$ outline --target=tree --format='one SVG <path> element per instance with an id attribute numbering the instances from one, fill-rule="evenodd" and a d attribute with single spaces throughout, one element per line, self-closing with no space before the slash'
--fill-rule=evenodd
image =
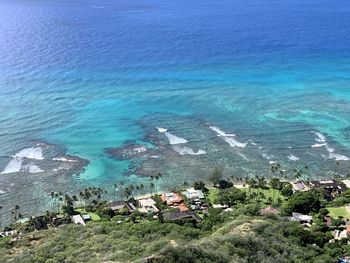
<path id="1" fill-rule="evenodd" d="M 218 184 L 220 189 L 225 189 L 229 188 L 233 186 L 233 183 L 231 182 L 229 182 L 225 180 L 220 180 Z"/>
<path id="2" fill-rule="evenodd" d="M 267 183 L 264 177 L 262 176 L 256 176 L 257 186 L 260 188 L 266 188 Z"/>
<path id="3" fill-rule="evenodd" d="M 246 193 L 234 187 L 231 187 L 231 188 L 223 190 L 221 190 L 218 194 L 218 203 L 225 205 L 227 205 L 230 207 L 236 205 L 237 203 L 241 203 L 245 202 L 246 198 Z"/>
<path id="4" fill-rule="evenodd" d="M 288 183 L 288 184 L 285 185 L 281 190 L 281 194 L 286 197 L 288 197 L 292 196 L 294 192 L 293 191 L 292 185 Z"/>
<path id="5" fill-rule="evenodd" d="M 280 190 L 283 188 L 283 182 L 281 182 L 279 178 L 272 178 L 269 183 L 269 184 L 273 189 Z"/>
<path id="6" fill-rule="evenodd" d="M 118 186 L 116 182 L 113 186 L 114 194 L 114 198 L 113 199 L 115 203 L 116 200 L 116 191 Z"/>
<path id="7" fill-rule="evenodd" d="M 151 194 L 153 197 L 153 193 L 155 186 L 153 182 L 151 182 L 150 185 Z"/>
<path id="8" fill-rule="evenodd" d="M 2 227 L 2 212 L 3 206 L 0 205 L 0 231 Z"/>
<path id="9" fill-rule="evenodd" d="M 59 213 L 60 209 L 60 205 L 63 200 L 62 196 L 64 195 L 60 192 L 52 192 L 51 191 L 50 196 L 53 202 L 53 206 L 56 205 L 57 207 L 57 213 Z"/>
<path id="10" fill-rule="evenodd" d="M 312 212 L 317 212 L 321 209 L 320 195 L 317 191 L 311 190 L 312 191 L 300 192 L 299 192 L 293 195 L 284 205 L 283 209 L 285 213 L 290 214 L 293 212 L 298 212 L 304 214 L 308 214 Z"/>
<path id="11" fill-rule="evenodd" d="M 193 185 L 194 189 L 197 190 L 201 190 L 205 188 L 205 183 L 202 181 L 195 181 Z"/>
<path id="12" fill-rule="evenodd" d="M 223 170 L 221 168 L 217 167 L 216 166 L 211 174 L 210 179 L 210 180 L 213 184 L 215 187 L 223 178 Z"/>
<path id="13" fill-rule="evenodd" d="M 15 206 L 11 213 L 12 213 L 13 219 L 13 223 L 16 223 L 22 216 L 20 212 L 20 207 L 19 205 L 15 205 Z"/>

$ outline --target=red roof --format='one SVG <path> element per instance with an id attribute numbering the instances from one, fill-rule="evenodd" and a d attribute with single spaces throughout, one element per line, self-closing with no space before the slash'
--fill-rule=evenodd
<path id="1" fill-rule="evenodd" d="M 179 194 L 175 193 L 165 193 L 161 195 L 161 199 L 164 203 L 165 201 L 167 205 L 171 205 L 178 204 L 184 201 L 183 200 L 183 199 Z"/>
<path id="2" fill-rule="evenodd" d="M 189 211 L 189 208 L 184 204 L 186 203 L 181 203 L 178 205 L 178 207 L 182 213 L 183 212 Z"/>

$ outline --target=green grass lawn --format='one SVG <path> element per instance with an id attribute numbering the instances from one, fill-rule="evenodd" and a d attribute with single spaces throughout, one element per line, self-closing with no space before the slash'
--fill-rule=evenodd
<path id="1" fill-rule="evenodd" d="M 269 197 L 271 197 L 273 201 L 276 201 L 278 197 L 282 199 L 282 203 L 284 201 L 284 197 L 280 192 L 279 190 L 268 188 L 270 189 L 254 188 L 244 188 L 240 190 L 247 192 L 247 195 L 253 193 L 253 192 L 258 193 L 263 193 L 265 197 L 262 201 L 266 202 Z M 221 190 L 214 188 L 209 188 L 208 198 L 209 200 L 212 204 L 216 204 L 217 202 L 217 198 L 218 192 Z"/>
<path id="2" fill-rule="evenodd" d="M 341 216 L 345 218 L 350 218 L 350 214 L 347 210 L 345 206 L 341 207 L 327 207 L 327 208 L 329 211 L 330 212 L 329 215 L 334 218 L 337 218 Z"/>
<path id="3" fill-rule="evenodd" d="M 91 216 L 92 221 L 100 221 L 101 219 L 99 215 L 95 213 L 91 212 L 86 212 L 84 208 L 78 208 L 74 210 L 82 214 L 87 214 Z"/>
<path id="4" fill-rule="evenodd" d="M 217 195 L 219 191 L 219 189 L 215 188 L 209 188 L 208 199 L 211 204 L 216 204 L 217 202 Z"/>
<path id="5" fill-rule="evenodd" d="M 242 190 L 246 192 L 247 194 L 255 192 L 255 193 L 259 193 L 259 192 L 264 194 L 265 198 L 263 199 L 267 200 L 270 196 L 274 201 L 278 198 L 284 199 L 284 197 L 280 192 L 280 191 L 275 189 L 269 188 L 270 189 L 256 188 L 243 188 Z"/>

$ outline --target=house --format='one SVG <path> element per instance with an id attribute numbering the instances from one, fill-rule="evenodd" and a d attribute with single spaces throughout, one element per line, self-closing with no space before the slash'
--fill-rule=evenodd
<path id="1" fill-rule="evenodd" d="M 346 256 L 341 258 L 336 262 L 341 263 L 350 263 L 350 256 Z"/>
<path id="2" fill-rule="evenodd" d="M 183 199 L 179 194 L 171 192 L 172 193 L 163 193 L 161 196 L 161 200 L 169 206 L 177 205 L 183 202 Z"/>
<path id="3" fill-rule="evenodd" d="M 136 210 L 136 207 L 131 203 L 124 201 L 120 200 L 122 201 L 118 201 L 112 202 L 109 204 L 109 207 L 114 211 L 118 211 L 122 209 L 127 209 L 129 213 L 130 213 Z"/>
<path id="4" fill-rule="evenodd" d="M 183 212 L 179 211 L 181 212 L 165 212 L 162 214 L 163 216 L 164 221 L 168 221 L 177 222 L 185 220 L 187 220 L 195 222 L 200 222 L 201 220 L 196 214 L 196 213 L 192 211 L 187 211 Z"/>
<path id="5" fill-rule="evenodd" d="M 350 188 L 350 180 L 346 179 L 347 180 L 342 180 L 342 183 L 348 188 Z"/>
<path id="6" fill-rule="evenodd" d="M 305 215 L 298 213 L 293 212 L 291 217 L 290 218 L 291 221 L 297 221 L 301 223 L 312 223 L 312 216 L 306 215 Z"/>
<path id="7" fill-rule="evenodd" d="M 316 189 L 324 189 L 324 195 L 325 199 L 330 200 L 334 199 L 335 197 L 345 191 L 347 188 L 344 184 L 337 182 L 339 181 L 333 180 L 320 180 L 316 181 L 310 181 L 310 187 Z"/>
<path id="8" fill-rule="evenodd" d="M 8 231 L 0 232 L 0 237 L 6 237 L 11 236 L 15 234 L 17 234 L 17 230 L 12 230 Z"/>
<path id="9" fill-rule="evenodd" d="M 348 236 L 347 230 L 346 229 L 341 231 L 339 230 L 337 230 L 333 231 L 333 236 L 335 240 L 339 240 L 347 238 Z"/>
<path id="10" fill-rule="evenodd" d="M 74 224 L 79 224 L 85 226 L 86 226 L 85 222 L 82 216 L 80 215 L 73 215 L 71 218 Z"/>
<path id="11" fill-rule="evenodd" d="M 204 193 L 200 190 L 195 190 L 194 188 L 190 188 L 185 191 L 181 193 L 187 198 L 188 202 L 191 206 L 191 209 L 196 210 L 205 210 L 209 208 L 209 205 L 207 201 L 206 200 Z"/>
<path id="12" fill-rule="evenodd" d="M 143 198 L 138 200 L 140 206 L 141 207 L 137 209 L 142 213 L 158 213 L 159 211 L 159 209 L 155 206 L 156 202 L 151 198 Z"/>
<path id="13" fill-rule="evenodd" d="M 161 196 L 161 200 L 168 206 L 172 208 L 177 208 L 182 212 L 189 211 L 189 209 L 184 202 L 183 199 L 180 194 L 176 193 L 163 193 Z"/>
<path id="14" fill-rule="evenodd" d="M 291 182 L 290 184 L 292 185 L 293 191 L 294 193 L 300 191 L 307 191 L 311 189 L 302 181 L 297 181 L 295 182 Z"/>
<path id="15" fill-rule="evenodd" d="M 216 208 L 225 209 L 229 207 L 227 205 L 217 204 L 213 204 L 213 208 Z"/>
<path id="16" fill-rule="evenodd" d="M 194 188 L 190 188 L 185 191 L 181 193 L 189 200 L 194 199 L 205 199 L 204 193 L 200 190 L 195 190 Z"/>
<path id="17" fill-rule="evenodd" d="M 246 183 L 242 182 L 238 182 L 236 183 L 235 183 L 232 185 L 236 188 L 241 189 L 248 188 L 248 185 Z"/>
<path id="18" fill-rule="evenodd" d="M 279 212 L 279 210 L 275 208 L 268 206 L 270 207 L 268 207 L 261 209 L 260 210 L 260 214 L 263 215 L 267 215 L 272 214 L 277 215 Z"/>
<path id="19" fill-rule="evenodd" d="M 90 215 L 84 214 L 86 215 L 82 215 L 82 217 L 84 221 L 85 222 L 93 220 L 92 219 Z"/>

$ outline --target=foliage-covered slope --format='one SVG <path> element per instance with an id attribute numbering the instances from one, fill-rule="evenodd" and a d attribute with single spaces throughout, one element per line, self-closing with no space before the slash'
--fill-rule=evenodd
<path id="1" fill-rule="evenodd" d="M 210 230 L 203 230 L 203 228 L 169 223 L 161 223 L 154 221 L 135 224 L 131 223 L 117 224 L 113 222 L 104 222 L 92 223 L 85 227 L 74 225 L 67 225 L 56 229 L 52 229 L 26 234 L 18 241 L 7 239 L 0 240 L 0 252 L 3 262 L 133 262 L 145 262 L 147 258 L 149 262 L 334 262 L 341 249 L 346 246 L 335 248 L 320 248 L 311 244 L 317 242 L 308 230 L 303 230 L 299 224 L 286 221 L 282 219 L 259 217 L 245 217 L 239 216 L 228 220 Z M 334 258 L 331 253 L 335 253 Z"/>

